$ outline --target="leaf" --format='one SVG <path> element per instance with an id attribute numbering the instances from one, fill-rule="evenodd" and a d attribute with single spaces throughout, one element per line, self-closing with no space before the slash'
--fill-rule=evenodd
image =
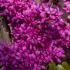
<path id="1" fill-rule="evenodd" d="M 57 70 L 56 65 L 53 61 L 52 63 L 49 63 L 49 70 Z"/>
<path id="2" fill-rule="evenodd" d="M 62 65 L 66 70 L 70 70 L 70 67 L 68 63 L 67 62 L 63 62 Z"/>
<path id="3" fill-rule="evenodd" d="M 68 70 L 66 69 L 60 64 L 57 65 L 57 70 Z"/>

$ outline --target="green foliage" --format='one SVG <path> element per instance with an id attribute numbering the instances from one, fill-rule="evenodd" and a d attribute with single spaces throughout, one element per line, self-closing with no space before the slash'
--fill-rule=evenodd
<path id="1" fill-rule="evenodd" d="M 66 70 L 70 70 L 70 67 L 68 63 L 67 62 L 63 62 L 62 65 L 65 69 Z"/>
<path id="2" fill-rule="evenodd" d="M 57 65 L 57 70 L 65 70 L 63 66 L 60 64 Z"/>
<path id="3" fill-rule="evenodd" d="M 53 62 L 51 63 L 49 63 L 49 70 L 56 70 L 57 68 L 55 63 Z"/>
<path id="4" fill-rule="evenodd" d="M 49 70 L 70 70 L 70 67 L 68 63 L 66 62 L 62 62 L 62 64 L 58 64 L 57 66 L 54 62 L 50 63 L 49 64 Z"/>

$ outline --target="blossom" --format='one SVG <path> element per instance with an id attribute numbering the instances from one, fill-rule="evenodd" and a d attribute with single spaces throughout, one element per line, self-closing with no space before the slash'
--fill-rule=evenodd
<path id="1" fill-rule="evenodd" d="M 64 49 L 64 47 L 69 48 L 70 40 L 70 24 L 69 26 L 67 21 L 66 23 L 61 17 L 64 13 L 63 12 L 58 6 L 54 7 L 53 8 L 50 4 L 46 3 L 37 4 L 35 1 L 31 0 L 32 1 L 28 0 L 27 1 L 19 0 L 13 0 L 13 2 L 11 2 L 11 0 L 7 2 L 8 1 L 3 2 L 3 0 L 2 1 L 0 0 L 0 15 L 4 18 L 6 23 L 9 25 L 11 32 L 12 41 L 13 51 L 12 55 L 9 57 L 9 61 L 8 62 L 12 64 L 10 65 L 9 63 L 10 69 L 10 70 L 12 69 L 13 70 L 17 69 L 19 67 L 20 70 L 41 70 L 41 69 L 45 70 L 45 68 L 46 64 L 53 61 L 58 62 L 60 63 L 65 56 Z M 70 12 L 69 7 L 69 0 L 68 2 L 64 1 L 65 6 L 64 7 L 65 12 Z M 14 66 L 11 65 L 15 64 L 14 65 Z M 11 58 L 14 57 L 13 59 Z M 68 17 L 69 19 L 69 16 Z"/>

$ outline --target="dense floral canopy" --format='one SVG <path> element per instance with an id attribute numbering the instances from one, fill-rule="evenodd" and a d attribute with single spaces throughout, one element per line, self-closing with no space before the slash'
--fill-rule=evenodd
<path id="1" fill-rule="evenodd" d="M 8 56 L 6 56 L 6 62 L 12 64 L 10 65 L 8 64 L 3 66 L 8 67 L 6 66 L 10 67 L 10 70 L 16 70 L 18 66 L 18 70 L 41 70 L 41 69 L 45 70 L 45 65 L 49 62 L 55 61 L 56 62 L 61 62 L 61 61 L 65 56 L 64 52 L 64 48 L 70 48 L 70 17 L 70 2 L 68 0 L 64 0 L 63 2 L 63 6 L 61 8 L 60 2 L 57 2 L 57 4 L 55 4 L 54 0 L 49 1 L 45 2 L 44 1 L 46 0 L 43 0 L 39 3 L 33 0 L 0 0 L 0 16 L 2 16 L 5 22 L 6 23 L 7 23 L 10 28 L 11 32 L 12 42 L 13 49 L 10 49 L 14 51 L 12 52 L 10 57 L 9 54 L 11 53 L 6 53 Z M 64 18 L 65 12 L 67 15 L 65 19 Z M 4 55 L 3 58 L 5 58 Z M 1 58 L 0 58 L 1 60 L 3 59 Z M 15 64 L 14 65 L 14 66 L 11 65 Z M 4 60 L 3 62 L 5 63 Z M 12 62 L 7 62 L 10 61 Z M 5 68 L 4 70 L 6 70 Z"/>

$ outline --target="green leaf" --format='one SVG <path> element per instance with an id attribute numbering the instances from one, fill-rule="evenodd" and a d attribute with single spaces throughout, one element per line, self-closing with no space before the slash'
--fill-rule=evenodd
<path id="1" fill-rule="evenodd" d="M 70 67 L 68 63 L 67 62 L 63 62 L 62 65 L 66 70 L 70 70 Z"/>
<path id="2" fill-rule="evenodd" d="M 49 70 L 57 70 L 56 65 L 53 61 L 52 63 L 49 63 Z"/>
<path id="3" fill-rule="evenodd" d="M 57 70 L 67 70 L 60 64 L 57 65 Z"/>

